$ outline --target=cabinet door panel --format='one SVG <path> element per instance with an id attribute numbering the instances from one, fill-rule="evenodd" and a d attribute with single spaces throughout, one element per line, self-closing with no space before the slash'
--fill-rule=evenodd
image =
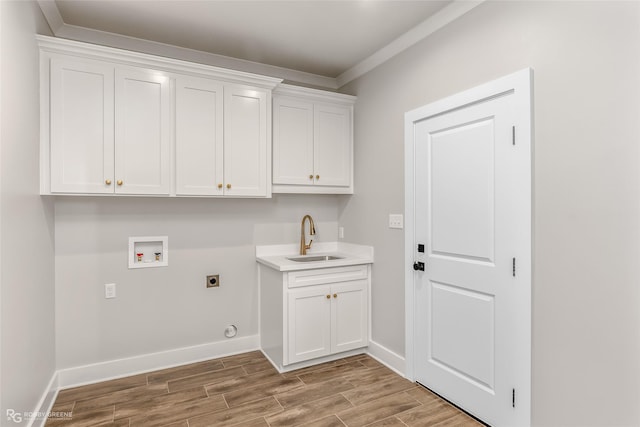
<path id="1" fill-rule="evenodd" d="M 331 351 L 330 327 L 331 317 L 331 299 L 326 297 L 330 294 L 330 288 L 326 286 L 303 288 L 290 291 L 288 297 L 288 363 L 293 363 L 328 355 Z"/>
<path id="2" fill-rule="evenodd" d="M 316 104 L 314 111 L 314 169 L 316 176 L 315 185 L 330 186 L 349 186 L 351 181 L 352 150 L 351 145 L 351 109 L 345 107 Z"/>
<path id="3" fill-rule="evenodd" d="M 116 69 L 116 129 L 115 152 L 116 161 L 115 176 L 117 182 L 122 181 L 122 185 L 116 184 L 115 192 L 126 194 L 169 194 L 170 186 L 170 93 L 169 78 L 161 73 L 150 70 L 138 69 Z"/>
<path id="4" fill-rule="evenodd" d="M 53 58 L 51 62 L 50 92 L 51 144 L 51 192 L 74 193 L 112 193 L 114 188 L 113 178 L 114 168 L 114 67 L 105 63 L 90 61 L 81 61 Z M 112 184 L 106 184 L 110 180 Z"/>
<path id="5" fill-rule="evenodd" d="M 314 173 L 313 156 L 313 104 L 286 97 L 275 97 L 273 105 L 274 124 L 273 133 L 273 184 L 312 185 Z"/>
<path id="6" fill-rule="evenodd" d="M 340 352 L 363 347 L 367 345 L 368 341 L 368 309 L 367 280 L 361 280 L 332 286 L 332 298 L 333 302 L 332 317 L 331 347 L 333 352 Z"/>
<path id="7" fill-rule="evenodd" d="M 225 194 L 235 196 L 268 196 L 268 188 L 270 181 L 267 175 L 271 170 L 267 168 L 268 156 L 268 133 L 267 94 L 263 91 L 226 86 L 224 96 L 225 100 L 224 107 L 224 185 Z"/>
<path id="8" fill-rule="evenodd" d="M 223 85 L 211 80 L 182 77 L 176 79 L 176 195 L 223 195 L 223 100 Z"/>

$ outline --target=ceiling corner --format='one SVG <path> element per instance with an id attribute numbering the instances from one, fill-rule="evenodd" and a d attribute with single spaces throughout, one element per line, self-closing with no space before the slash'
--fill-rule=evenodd
<path id="1" fill-rule="evenodd" d="M 54 0 L 36 0 L 39 6 L 54 35 L 62 28 L 65 24 L 57 6 Z"/>
<path id="2" fill-rule="evenodd" d="M 465 14 L 487 0 L 456 0 L 424 21 L 400 36 L 373 54 L 363 60 L 337 77 L 336 80 L 339 88 L 345 85 L 370 71 L 442 28 Z"/>

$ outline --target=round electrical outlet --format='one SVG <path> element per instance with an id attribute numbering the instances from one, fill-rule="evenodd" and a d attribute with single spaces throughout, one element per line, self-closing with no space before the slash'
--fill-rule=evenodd
<path id="1" fill-rule="evenodd" d="M 237 327 L 234 325 L 230 325 L 228 326 L 227 326 L 224 332 L 224 333 L 227 338 L 231 338 L 237 335 Z"/>

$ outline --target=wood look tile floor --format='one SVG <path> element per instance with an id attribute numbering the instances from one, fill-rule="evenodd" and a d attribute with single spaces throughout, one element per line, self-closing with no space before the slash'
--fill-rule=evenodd
<path id="1" fill-rule="evenodd" d="M 81 427 L 98 426 L 169 426 L 173 427 L 232 426 L 254 427 L 283 426 L 335 427 L 352 426 L 448 426 L 475 427 L 481 424 L 427 390 L 401 377 L 367 355 L 359 355 L 283 374 L 279 374 L 259 351 L 246 353 L 60 391 L 51 412 L 68 413 L 68 418 L 51 418 L 46 422 L 47 427 L 68 426 Z"/>

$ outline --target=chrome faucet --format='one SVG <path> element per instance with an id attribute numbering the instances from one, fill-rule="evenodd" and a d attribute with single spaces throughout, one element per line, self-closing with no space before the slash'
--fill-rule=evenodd
<path id="1" fill-rule="evenodd" d="M 305 229 L 305 222 L 308 218 L 309 222 L 309 235 L 311 236 L 315 235 L 315 228 L 313 220 L 311 216 L 307 214 L 302 218 L 301 225 L 301 230 L 300 251 L 300 255 L 306 255 L 306 251 L 311 248 L 311 245 L 313 241 L 311 238 L 308 245 L 306 244 Z"/>

